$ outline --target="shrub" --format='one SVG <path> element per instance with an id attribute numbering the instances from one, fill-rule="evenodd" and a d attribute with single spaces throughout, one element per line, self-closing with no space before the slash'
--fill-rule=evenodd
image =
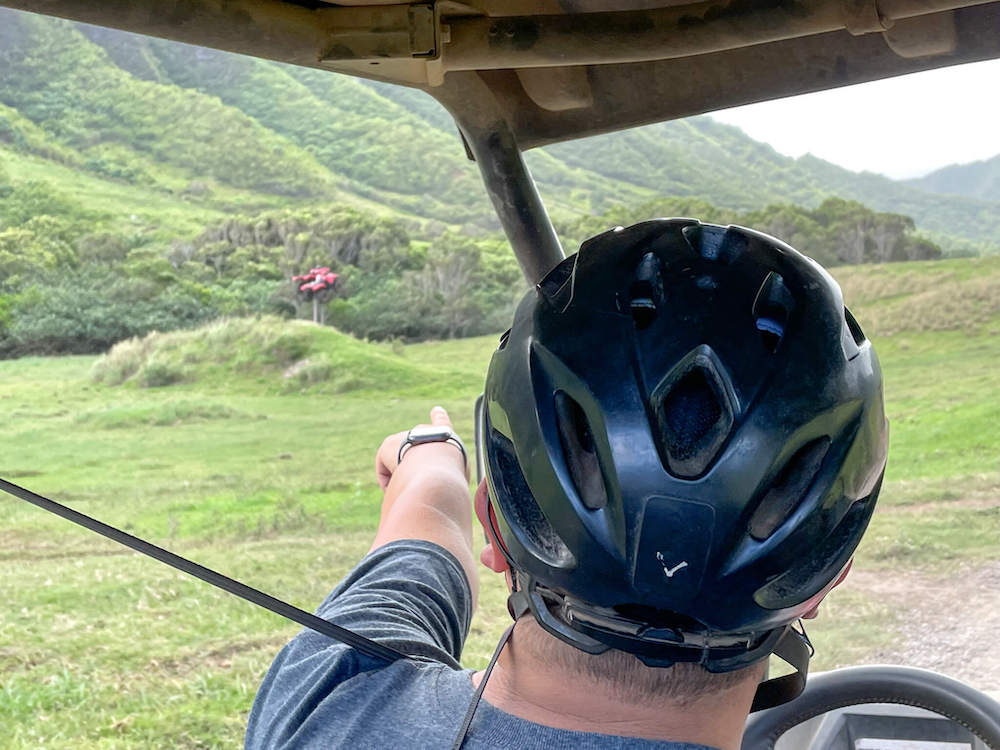
<path id="1" fill-rule="evenodd" d="M 12 298 L 8 295 L 0 295 L 0 336 L 3 336 L 10 324 L 12 319 Z"/>
<path id="2" fill-rule="evenodd" d="M 170 330 L 194 326 L 218 316 L 217 310 L 183 287 L 164 287 L 156 282 L 123 279 L 111 272 L 91 269 L 78 274 L 38 274 L 32 282 L 13 298 L 3 350 L 5 356 L 33 354 L 80 354 L 104 351 L 118 342 L 158 330 Z"/>
<path id="3" fill-rule="evenodd" d="M 151 334 L 143 338 L 132 338 L 116 344 L 109 352 L 94 363 L 91 372 L 91 376 L 94 381 L 112 386 L 121 384 L 133 377 L 142 367 L 151 349 L 156 334 Z"/>
<path id="4" fill-rule="evenodd" d="M 334 367 L 327 357 L 323 355 L 319 355 L 298 361 L 285 372 L 284 376 L 290 387 L 302 388 L 328 381 L 334 374 Z"/>
<path id="5" fill-rule="evenodd" d="M 183 366 L 154 354 L 142 367 L 138 374 L 138 382 L 144 387 L 163 387 L 182 382 L 187 378 L 187 372 Z"/>

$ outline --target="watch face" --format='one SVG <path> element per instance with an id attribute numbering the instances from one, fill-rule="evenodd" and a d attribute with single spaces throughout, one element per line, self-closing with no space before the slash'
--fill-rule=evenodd
<path id="1" fill-rule="evenodd" d="M 418 426 L 410 430 L 409 435 L 409 441 L 414 444 L 418 444 L 430 442 L 439 442 L 447 440 L 452 435 L 452 431 L 446 427 L 434 426 Z"/>

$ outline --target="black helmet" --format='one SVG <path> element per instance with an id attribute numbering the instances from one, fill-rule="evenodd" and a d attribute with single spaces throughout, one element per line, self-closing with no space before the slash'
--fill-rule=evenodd
<path id="1" fill-rule="evenodd" d="M 486 476 L 500 543 L 513 571 L 522 603 L 547 631 L 585 651 L 625 650 L 656 667 L 692 660 L 715 672 L 739 668 L 767 656 L 793 623 L 831 587 L 856 548 L 874 509 L 886 461 L 887 435 L 880 367 L 873 348 L 844 304 L 839 286 L 818 264 L 771 236 L 746 229 L 676 219 L 649 221 L 593 237 L 549 273 L 520 303 L 512 326 L 492 358 L 485 387 Z"/>

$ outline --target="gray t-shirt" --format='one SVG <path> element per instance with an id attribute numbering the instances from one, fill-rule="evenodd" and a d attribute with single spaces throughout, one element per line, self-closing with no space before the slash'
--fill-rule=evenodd
<path id="1" fill-rule="evenodd" d="M 261 685 L 251 713 L 246 736 L 246 750 L 276 750 L 280 748 L 348 748 L 352 750 L 384 750 L 388 748 L 451 748 L 473 697 L 472 670 L 462 670 L 458 663 L 472 615 L 472 596 L 464 572 L 454 556 L 436 544 L 409 539 L 388 544 L 368 555 L 336 588 L 317 611 L 320 616 L 415 657 L 387 665 L 309 630 L 301 633 L 280 652 Z M 533 747 L 558 750 L 712 750 L 699 746 L 562 730 L 535 724 L 502 711 L 482 700 L 464 744 L 469 750 Z"/>

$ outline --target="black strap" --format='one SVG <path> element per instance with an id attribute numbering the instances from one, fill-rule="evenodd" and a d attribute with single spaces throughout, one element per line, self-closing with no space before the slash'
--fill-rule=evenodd
<path id="1" fill-rule="evenodd" d="M 343 643 L 370 657 L 390 663 L 401 658 L 406 658 L 404 654 L 344 628 L 196 563 L 51 500 L 0 478 L 0 490 L 32 504 L 201 580 L 227 592 L 266 609 L 339 642 Z"/>
<path id="2" fill-rule="evenodd" d="M 31 491 L 0 478 L 0 490 L 43 509 L 134 550 L 339 642 L 343 643 L 372 658 L 391 663 L 407 655 L 319 617 L 217 572 Z M 782 704 L 797 697 L 804 688 L 813 649 L 806 634 L 789 626 L 779 640 L 773 653 L 795 667 L 795 672 L 759 684 L 751 709 L 752 713 Z M 503 635 L 485 672 L 455 743 L 454 750 L 461 748 L 490 675 L 513 630 L 513 623 Z M 515 620 L 529 609 L 528 600 L 524 593 L 515 589 L 508 601 L 508 607 Z"/>
<path id="3" fill-rule="evenodd" d="M 501 653 L 511 636 L 516 623 L 511 624 L 503 634 L 485 671 L 479 685 L 474 694 L 473 699 L 467 711 L 461 728 L 452 747 L 452 750 L 461 750 L 482 697 L 488 680 L 496 664 Z"/>
<path id="4" fill-rule="evenodd" d="M 804 630 L 800 631 L 789 625 L 772 652 L 787 662 L 796 670 L 792 673 L 765 681 L 758 685 L 751 708 L 751 713 L 786 703 L 798 697 L 804 690 L 808 673 L 809 660 L 815 651 Z"/>

